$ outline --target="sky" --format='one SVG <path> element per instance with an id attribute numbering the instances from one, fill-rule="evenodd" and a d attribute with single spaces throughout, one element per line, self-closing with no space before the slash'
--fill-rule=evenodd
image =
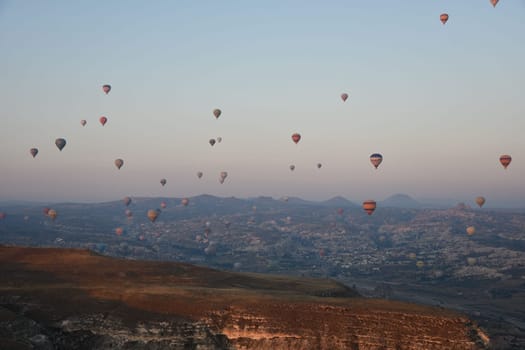
<path id="1" fill-rule="evenodd" d="M 221 196 L 294 196 L 319 201 L 339 195 L 351 200 L 382 199 L 400 192 L 418 199 L 448 199 L 471 201 L 480 194 L 487 198 L 487 206 L 525 206 L 525 96 L 525 44 L 525 0 L 501 0 L 494 9 L 488 0 L 332 1 L 205 1 L 193 0 L 163 1 L 0 1 L 0 119 L 0 200 L 72 201 L 91 202 L 114 200 L 127 196 L 192 196 L 204 193 Z M 370 162 L 369 155 L 378 152 L 385 158 L 377 171 Z M 510 154 L 514 160 L 505 171 L 498 161 L 501 154 Z M 60 137 L 68 140 L 62 152 L 53 142 Z M 290 136 L 297 131 L 303 138 L 294 145 Z M 441 13 L 450 14 L 445 26 L 438 20 Z M 208 139 L 222 137 L 222 142 L 210 147 Z M 113 165 L 116 158 L 125 160 L 120 171 Z M 219 172 L 228 171 L 228 178 L 220 185 Z M 108 96 L 102 92 L 103 83 L 113 86 Z M 28 152 L 33 146 L 40 150 L 35 159 Z M 100 115 L 109 118 L 105 127 L 98 123 Z M 212 115 L 215 108 L 223 110 L 218 120 Z M 341 93 L 349 93 L 347 102 L 340 100 Z M 159 185 L 160 178 L 167 178 L 166 186 Z M 199 180 L 195 173 L 205 173 Z"/>

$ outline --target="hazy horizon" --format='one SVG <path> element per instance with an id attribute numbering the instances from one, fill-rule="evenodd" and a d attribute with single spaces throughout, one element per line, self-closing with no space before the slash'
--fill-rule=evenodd
<path id="1" fill-rule="evenodd" d="M 102 202 L 127 197 L 189 197 L 205 193 L 223 197 L 291 196 L 320 201 L 340 196 L 356 202 L 367 199 L 383 200 L 394 194 L 405 193 L 424 204 L 425 198 L 470 203 L 479 195 L 487 197 L 486 207 L 525 207 L 523 152 L 525 148 L 522 87 L 525 77 L 524 2 L 500 1 L 495 9 L 486 1 L 458 3 L 454 1 L 414 3 L 328 1 L 321 4 L 271 1 L 257 4 L 205 1 L 157 2 L 147 5 L 140 1 L 75 3 L 59 1 L 6 1 L 0 4 L 0 47 L 4 71 L 1 83 L 3 126 L 0 130 L 0 201 L 13 200 L 51 202 Z M 377 170 L 370 164 L 369 155 L 378 152 L 385 158 Z M 513 161 L 505 171 L 498 161 L 501 154 L 511 154 Z M 61 136 L 68 141 L 61 153 L 53 142 Z M 445 26 L 438 19 L 443 11 L 451 16 Z M 303 136 L 297 146 L 290 138 L 296 131 Z M 229 173 L 223 185 L 218 182 L 221 170 Z M 113 86 L 108 96 L 102 92 L 103 83 Z M 33 146 L 40 150 L 34 160 L 28 152 Z M 119 171 L 113 161 L 119 157 L 125 162 Z M 219 137 L 223 140 L 211 147 L 207 140 Z M 211 112 L 217 107 L 223 112 L 217 120 Z M 98 123 L 102 114 L 109 119 L 104 127 Z M 350 94 L 346 102 L 341 101 L 341 92 Z M 166 186 L 159 185 L 160 178 L 167 178 Z M 195 173 L 205 173 L 199 180 Z"/>

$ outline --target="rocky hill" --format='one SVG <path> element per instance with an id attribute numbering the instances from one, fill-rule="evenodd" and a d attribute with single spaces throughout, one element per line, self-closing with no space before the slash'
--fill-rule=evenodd
<path id="1" fill-rule="evenodd" d="M 41 248 L 0 247 L 0 343 L 10 349 L 99 349 L 114 348 L 137 349 L 409 349 L 484 349 L 488 339 L 468 318 L 450 311 L 406 303 L 362 298 L 353 290 L 332 280 L 226 272 L 186 264 L 118 259 L 101 256 L 86 250 Z"/>

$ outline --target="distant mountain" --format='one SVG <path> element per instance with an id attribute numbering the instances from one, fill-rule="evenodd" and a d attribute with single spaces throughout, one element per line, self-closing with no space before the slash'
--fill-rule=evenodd
<path id="1" fill-rule="evenodd" d="M 407 208 L 419 208 L 423 205 L 422 204 L 409 196 L 405 194 L 395 194 L 380 202 L 379 203 L 381 207 L 386 207 Z"/>
<path id="2" fill-rule="evenodd" d="M 327 200 L 319 203 L 326 206 L 335 207 L 343 207 L 341 208 L 348 207 L 358 207 L 358 205 L 350 201 L 345 198 L 340 196 L 337 196 Z"/>

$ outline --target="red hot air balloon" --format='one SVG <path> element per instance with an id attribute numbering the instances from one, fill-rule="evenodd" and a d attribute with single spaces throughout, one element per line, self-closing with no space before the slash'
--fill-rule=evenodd
<path id="1" fill-rule="evenodd" d="M 99 121 L 103 127 L 106 124 L 108 119 L 104 116 L 101 116 L 99 119 Z"/>
<path id="2" fill-rule="evenodd" d="M 449 15 L 445 13 L 444 13 L 440 15 L 440 19 L 443 24 L 443 25 L 448 21 L 449 17 Z"/>
<path id="3" fill-rule="evenodd" d="M 292 136 L 292 138 L 293 142 L 297 144 L 300 140 L 301 139 L 301 135 L 298 133 L 294 133 Z"/>
<path id="4" fill-rule="evenodd" d="M 31 148 L 30 150 L 30 154 L 31 154 L 34 159 L 38 153 L 38 149 L 36 148 Z"/>
<path id="5" fill-rule="evenodd" d="M 346 101 L 349 96 L 347 93 L 342 93 L 341 96 L 342 101 L 345 102 L 346 102 Z"/>
<path id="6" fill-rule="evenodd" d="M 115 166 L 120 170 L 121 167 L 123 166 L 124 162 L 122 159 L 116 159 L 114 162 Z"/>
<path id="7" fill-rule="evenodd" d="M 123 234 L 124 230 L 122 227 L 119 227 L 115 229 L 115 233 L 119 236 L 121 236 Z"/>
<path id="8" fill-rule="evenodd" d="M 80 122 L 82 126 L 85 126 L 87 123 L 88 122 L 84 119 L 83 118 Z"/>
<path id="9" fill-rule="evenodd" d="M 496 8 L 497 3 L 498 5 L 499 0 L 490 0 L 490 1 L 494 8 L 495 6 Z"/>
<path id="10" fill-rule="evenodd" d="M 102 88 L 105 94 L 108 94 L 111 90 L 111 85 L 105 84 Z"/>
<path id="11" fill-rule="evenodd" d="M 376 208 L 376 202 L 373 200 L 367 200 L 363 202 L 363 208 L 367 213 L 368 215 L 372 215 Z"/>
<path id="12" fill-rule="evenodd" d="M 512 161 L 512 157 L 509 155 L 501 155 L 500 158 L 500 162 L 505 169 L 506 169 L 511 162 Z"/>

